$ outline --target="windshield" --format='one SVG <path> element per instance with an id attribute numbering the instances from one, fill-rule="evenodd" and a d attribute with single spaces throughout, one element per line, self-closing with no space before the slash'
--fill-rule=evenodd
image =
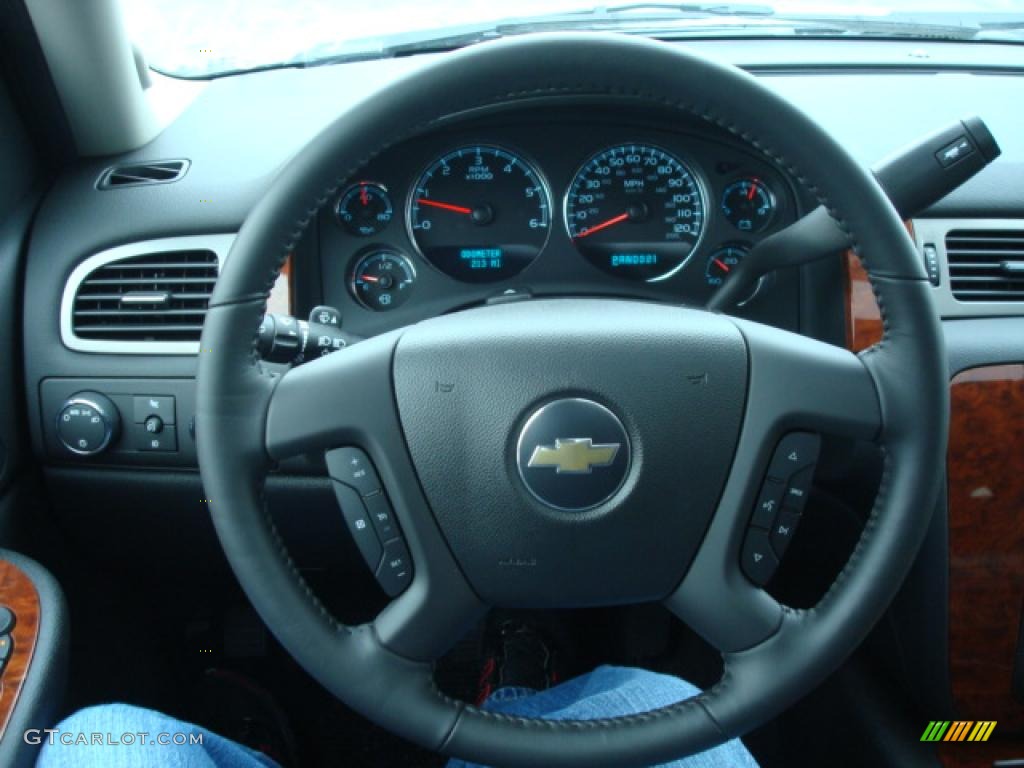
<path id="1" fill-rule="evenodd" d="M 595 5 L 587 0 L 516 0 L 515 4 L 478 0 L 375 0 L 363 3 L 322 0 L 120 0 L 129 35 L 155 70 L 179 77 L 203 77 L 276 66 L 308 66 L 332 61 L 400 55 L 455 47 L 490 38 L 543 30 L 612 30 L 670 39 L 679 37 L 798 36 L 863 36 L 1009 42 L 1024 42 L 1024 10 L 1018 0 L 894 0 L 871 3 L 791 2 L 731 4 L 727 3 L 631 3 Z"/>

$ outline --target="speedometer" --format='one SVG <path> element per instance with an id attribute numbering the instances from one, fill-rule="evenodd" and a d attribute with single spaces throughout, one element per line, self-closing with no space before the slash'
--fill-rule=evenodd
<path id="1" fill-rule="evenodd" d="M 657 147 L 641 144 L 626 144 L 607 149 L 591 157 L 574 177 L 565 199 L 565 220 L 569 235 L 579 251 L 594 265 L 613 274 L 636 279 L 655 280 L 669 276 L 683 265 L 695 249 L 704 231 L 706 206 L 703 188 L 695 173 L 677 157 Z"/>
<path id="2" fill-rule="evenodd" d="M 454 278 L 468 282 L 487 282 L 501 280 L 516 275 L 534 260 L 546 243 L 550 229 L 550 197 L 538 172 L 523 158 L 503 148 L 479 145 L 456 149 L 437 159 L 421 174 L 410 194 L 407 216 L 410 235 L 421 254 L 436 267 Z"/>

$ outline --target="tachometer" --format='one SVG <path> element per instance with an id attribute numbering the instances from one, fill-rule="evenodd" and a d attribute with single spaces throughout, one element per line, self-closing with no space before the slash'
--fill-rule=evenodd
<path id="1" fill-rule="evenodd" d="M 467 282 L 487 282 L 505 279 L 518 274 L 536 258 L 547 241 L 551 222 L 549 193 L 538 172 L 525 160 L 512 152 L 493 146 L 481 145 L 460 148 L 448 153 L 431 164 L 422 174 L 412 189 L 408 204 L 407 220 L 411 238 L 422 255 L 445 274 Z"/>
<path id="2" fill-rule="evenodd" d="M 565 217 L 568 232 L 578 250 L 594 265 L 613 274 L 639 279 L 656 280 L 669 276 L 683 265 L 696 247 L 704 231 L 706 206 L 703 188 L 695 173 L 677 157 L 657 147 L 641 144 L 627 144 L 606 149 L 589 159 L 577 173 L 566 196 Z"/>

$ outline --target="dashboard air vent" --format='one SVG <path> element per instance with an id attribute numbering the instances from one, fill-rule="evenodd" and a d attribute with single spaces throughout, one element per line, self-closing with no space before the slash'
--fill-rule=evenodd
<path id="1" fill-rule="evenodd" d="M 82 339 L 152 342 L 156 341 L 195 342 L 199 340 L 209 300 L 218 275 L 219 261 L 217 254 L 211 250 L 197 249 L 143 254 L 110 262 L 92 270 L 77 287 L 72 310 L 72 333 Z"/>
<path id="2" fill-rule="evenodd" d="M 190 163 L 186 160 L 169 160 L 165 161 L 146 162 L 114 166 L 105 170 L 101 175 L 97 183 L 97 187 L 102 190 L 144 185 L 171 183 L 183 177 L 188 169 Z"/>
<path id="3" fill-rule="evenodd" d="M 1024 230 L 980 230 L 959 229 L 949 231 L 946 237 L 946 247 L 950 273 L 950 286 L 954 297 L 961 302 L 1024 302 Z"/>

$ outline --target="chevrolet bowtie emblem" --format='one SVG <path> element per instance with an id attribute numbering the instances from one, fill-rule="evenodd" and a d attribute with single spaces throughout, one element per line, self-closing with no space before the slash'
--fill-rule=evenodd
<path id="1" fill-rule="evenodd" d="M 567 439 L 556 439 L 554 446 L 546 445 L 539 445 L 535 447 L 527 465 L 531 468 L 555 467 L 557 474 L 590 474 L 593 467 L 605 467 L 612 464 L 620 448 L 620 443 L 594 444 L 591 438 L 571 438 Z"/>

